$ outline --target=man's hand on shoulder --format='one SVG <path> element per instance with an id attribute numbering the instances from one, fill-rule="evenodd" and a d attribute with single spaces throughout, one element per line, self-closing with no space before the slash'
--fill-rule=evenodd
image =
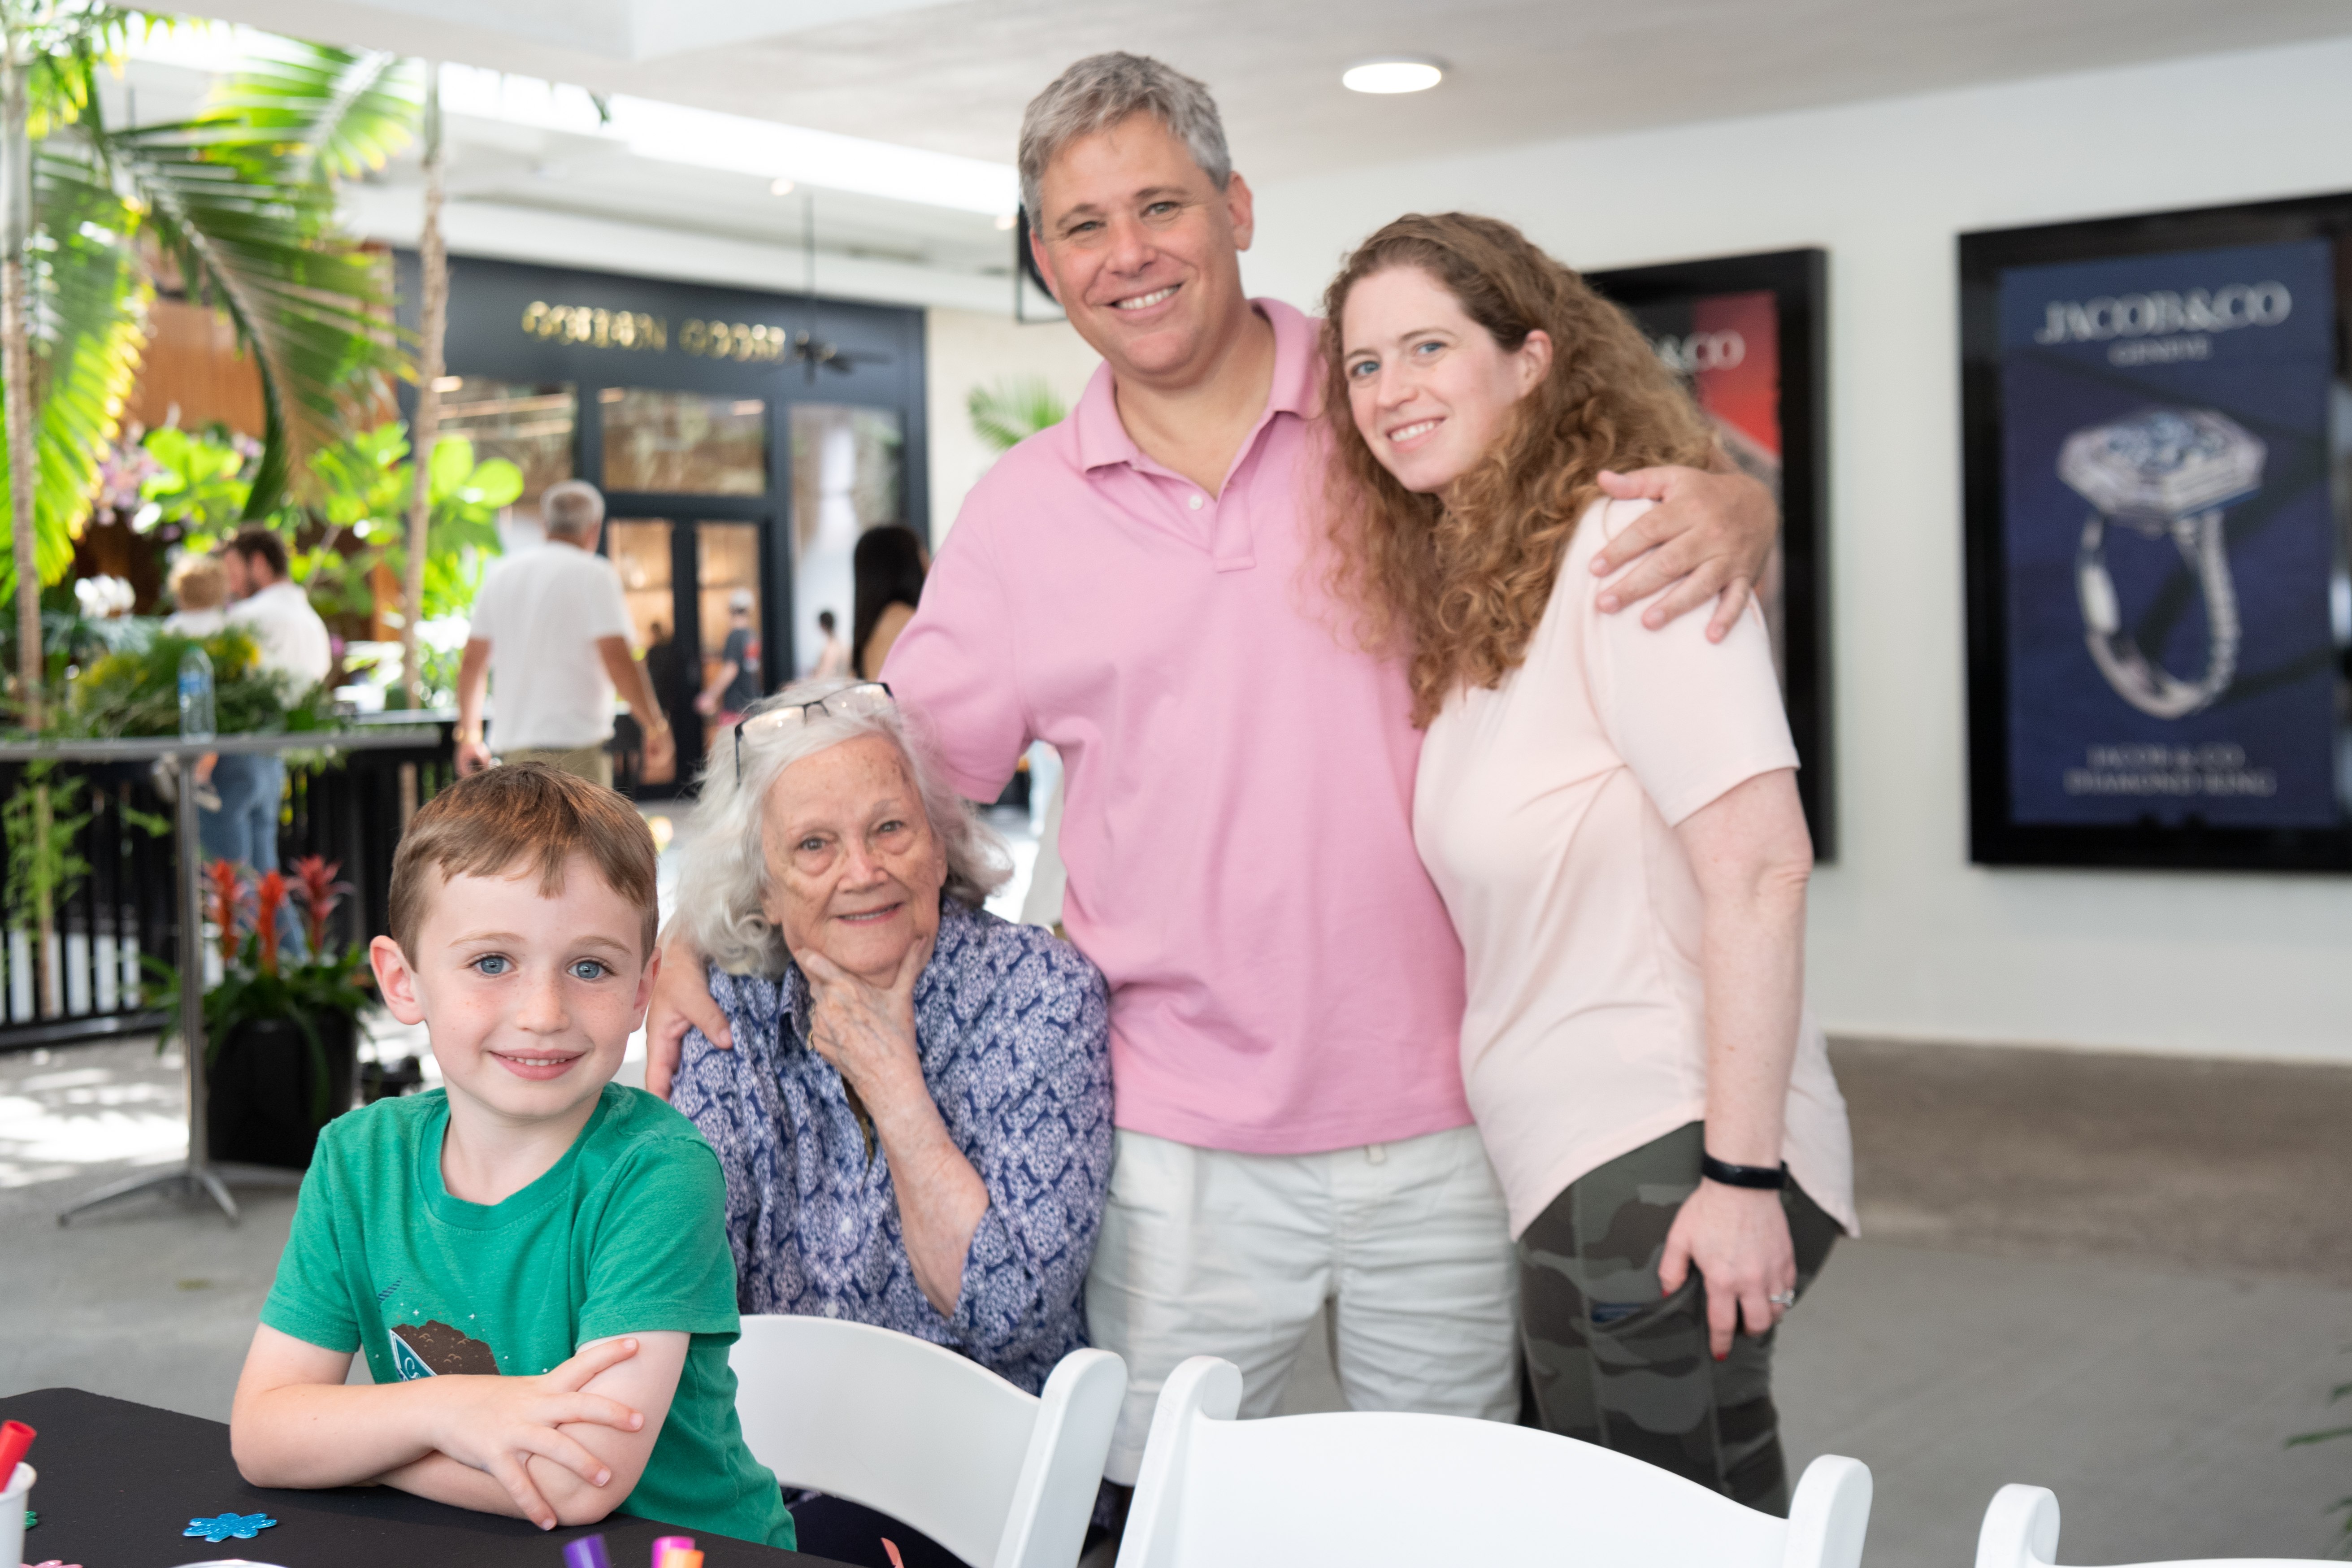
<path id="1" fill-rule="evenodd" d="M 1602 491 L 1618 500 L 1647 499 L 1657 502 L 1591 558 L 1591 570 L 1603 576 L 1633 566 L 1622 579 L 1605 585 L 1595 603 L 1606 614 L 1658 595 L 1643 614 L 1643 625 L 1654 630 L 1713 600 L 1707 632 L 1710 641 L 1720 641 L 1736 624 L 1766 565 L 1779 533 L 1780 513 L 1768 488 L 1745 474 L 1665 465 L 1622 475 L 1606 470 L 1599 477 Z"/>
<path id="2" fill-rule="evenodd" d="M 647 1046 L 646 1082 L 648 1090 L 667 1100 L 671 1095 L 682 1055 L 683 1037 L 689 1029 L 698 1028 L 720 1049 L 732 1049 L 731 1031 L 725 1016 L 710 994 L 705 960 L 682 933 L 667 937 L 646 1025 Z"/>

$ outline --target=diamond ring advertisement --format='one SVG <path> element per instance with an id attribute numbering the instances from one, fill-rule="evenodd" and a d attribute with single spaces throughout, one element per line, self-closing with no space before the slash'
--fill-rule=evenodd
<path id="1" fill-rule="evenodd" d="M 1961 240 L 1969 540 L 1971 857 L 1981 864 L 2352 868 L 2350 607 L 2345 517 L 2332 492 L 2337 468 L 2352 481 L 2352 386 L 2339 381 L 2337 216 L 2253 226 L 2245 208 L 1966 235 Z M 2330 198 L 2305 205 L 2352 219 L 2352 198 Z"/>
<path id="2" fill-rule="evenodd" d="M 2259 490 L 2266 449 L 2261 440 L 2219 412 L 2158 409 L 2073 434 L 2061 450 L 2059 475 L 2095 508 L 2083 528 L 2076 561 L 2077 591 L 2089 652 L 2111 688 L 2135 708 L 2158 719 L 2179 719 L 2210 706 L 2229 688 L 2236 671 L 2242 630 L 2223 531 L 2224 507 Z M 2204 673 L 2195 680 L 2179 679 L 2147 657 L 2126 623 L 2114 580 L 2105 560 L 2110 525 L 2173 543 L 2203 599 L 2207 647 Z"/>

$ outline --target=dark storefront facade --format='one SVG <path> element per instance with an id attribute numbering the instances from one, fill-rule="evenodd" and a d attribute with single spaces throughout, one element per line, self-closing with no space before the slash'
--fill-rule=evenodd
<path id="1" fill-rule="evenodd" d="M 551 483 L 577 476 L 599 486 L 608 503 L 604 547 L 621 573 L 638 640 L 680 742 L 680 777 L 693 776 L 711 736 L 691 701 L 716 668 L 730 627 L 729 601 L 740 589 L 751 593 L 769 690 L 804 670 L 817 657 L 817 613 L 830 609 L 845 637 L 852 619 L 850 556 L 858 534 L 881 523 L 903 523 L 929 542 L 923 314 L 918 310 L 464 258 L 453 258 L 442 431 L 471 438 L 479 457 L 507 457 L 525 472 L 524 514 Z M 403 255 L 401 300 L 413 310 L 416 261 Z"/>

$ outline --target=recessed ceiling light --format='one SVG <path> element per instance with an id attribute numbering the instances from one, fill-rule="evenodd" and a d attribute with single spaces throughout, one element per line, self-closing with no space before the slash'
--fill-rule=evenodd
<path id="1" fill-rule="evenodd" d="M 772 182 L 771 188 L 772 194 L 780 196 L 791 194 L 795 187 L 792 180 L 785 178 L 778 178 Z"/>
<path id="2" fill-rule="evenodd" d="M 1437 61 L 1424 58 L 1395 57 L 1364 61 L 1343 72 L 1342 82 L 1348 89 L 1368 94 L 1396 94 L 1421 91 L 1435 86 L 1443 79 L 1444 68 Z"/>

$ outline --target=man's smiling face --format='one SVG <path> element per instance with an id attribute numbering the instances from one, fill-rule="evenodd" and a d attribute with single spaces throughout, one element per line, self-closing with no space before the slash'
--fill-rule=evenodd
<path id="1" fill-rule="evenodd" d="M 1234 174 L 1222 192 L 1157 116 L 1139 112 L 1104 131 L 1070 142 L 1052 159 L 1040 180 L 1041 230 L 1030 237 L 1036 258 L 1075 327 L 1121 379 L 1181 389 L 1212 368 L 1221 348 L 1240 327 L 1249 307 L 1241 289 L 1237 252 L 1249 247 L 1253 200 L 1244 180 Z"/>

